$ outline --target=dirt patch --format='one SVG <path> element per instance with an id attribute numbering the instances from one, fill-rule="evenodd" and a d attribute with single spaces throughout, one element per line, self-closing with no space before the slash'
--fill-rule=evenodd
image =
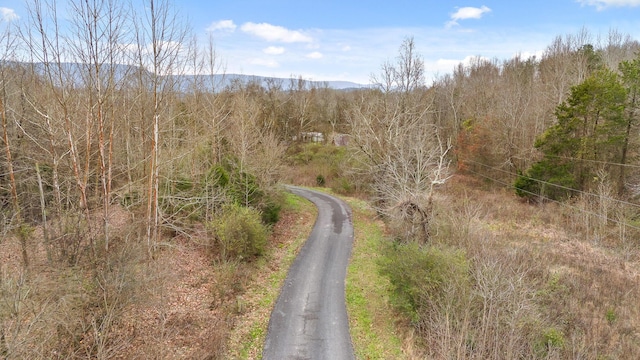
<path id="1" fill-rule="evenodd" d="M 228 327 L 223 314 L 212 309 L 210 305 L 212 300 L 211 287 L 215 282 L 215 270 L 205 248 L 185 239 L 175 239 L 169 247 L 161 251 L 152 267 L 155 275 L 150 284 L 145 302 L 137 303 L 132 307 L 123 321 L 123 327 L 127 333 L 127 338 L 131 339 L 130 345 L 121 353 L 120 358 L 142 358 L 150 356 L 167 359 L 182 358 L 198 358 L 210 356 L 216 345 L 224 343 L 225 331 Z"/>

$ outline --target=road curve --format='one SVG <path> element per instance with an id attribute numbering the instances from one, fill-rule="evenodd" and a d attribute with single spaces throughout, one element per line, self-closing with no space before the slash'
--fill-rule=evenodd
<path id="1" fill-rule="evenodd" d="M 300 251 L 289 271 L 271 315 L 268 331 L 262 356 L 266 360 L 299 359 L 354 359 L 345 302 L 345 276 L 353 242 L 353 229 L 350 208 L 343 201 L 321 192 L 295 187 L 286 187 L 290 192 L 308 199 L 318 207 L 318 216 L 312 232 Z"/>

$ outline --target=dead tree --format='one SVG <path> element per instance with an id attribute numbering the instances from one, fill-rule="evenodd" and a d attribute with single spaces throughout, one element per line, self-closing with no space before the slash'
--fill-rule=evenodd
<path id="1" fill-rule="evenodd" d="M 429 237 L 429 224 L 432 214 L 434 191 L 437 185 L 444 183 L 448 178 L 450 141 L 441 140 L 441 129 L 431 121 L 433 97 L 423 87 L 423 63 L 415 50 L 415 44 L 412 39 L 407 39 L 401 47 L 397 65 L 384 64 L 382 75 L 377 78 L 385 80 L 379 90 L 366 92 L 360 102 L 351 108 L 348 117 L 349 124 L 351 128 L 351 147 L 355 156 L 360 162 L 359 170 L 370 180 L 377 211 L 398 226 L 397 233 L 402 238 L 427 241 Z"/>

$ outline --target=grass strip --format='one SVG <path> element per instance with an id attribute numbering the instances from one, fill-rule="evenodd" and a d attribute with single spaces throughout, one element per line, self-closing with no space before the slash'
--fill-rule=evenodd
<path id="1" fill-rule="evenodd" d="M 375 220 L 375 213 L 364 201 L 355 199 L 346 199 L 353 211 L 354 233 L 354 244 L 351 261 L 348 270 L 346 282 L 346 300 L 350 323 L 350 330 L 356 358 L 361 359 L 402 359 L 406 358 L 402 352 L 402 342 L 397 334 L 396 323 L 397 315 L 389 304 L 389 281 L 379 273 L 377 263 L 384 238 L 382 223 Z"/>

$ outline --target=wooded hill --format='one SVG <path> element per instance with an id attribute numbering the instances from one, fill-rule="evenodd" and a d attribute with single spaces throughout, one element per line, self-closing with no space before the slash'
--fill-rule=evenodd
<path id="1" fill-rule="evenodd" d="M 399 244 L 386 269 L 391 277 L 401 275 L 392 271 L 412 253 L 427 252 L 419 264 L 429 263 L 439 205 L 438 194 L 454 173 L 466 174 L 511 189 L 531 203 L 585 204 L 580 213 L 594 216 L 586 235 L 604 238 L 613 222 L 627 233 L 637 230 L 639 112 L 637 94 L 640 81 L 639 42 L 615 31 L 596 37 L 586 31 L 557 37 L 539 58 L 486 59 L 479 57 L 426 84 L 423 62 L 412 37 L 401 43 L 396 60 L 383 64 L 373 79 L 376 88 L 339 91 L 297 79 L 285 87 L 281 81 L 233 82 L 221 88 L 210 75 L 190 75 L 190 84 L 181 84 L 181 77 L 165 74 L 215 74 L 221 69 L 213 45 L 190 44 L 188 31 L 174 16 L 168 1 L 153 2 L 147 14 L 137 14 L 109 1 L 97 1 L 69 2 L 70 20 L 62 34 L 55 2 L 29 1 L 29 17 L 15 26 L 7 25 L 0 41 L 0 116 L 3 138 L 0 159 L 1 248 L 18 249 L 20 255 L 2 264 L 0 352 L 6 358 L 111 357 L 113 329 L 136 297 L 135 284 L 121 279 L 136 276 L 139 264 L 150 261 L 177 236 L 192 240 L 196 233 L 206 232 L 206 247 L 213 258 L 249 261 L 263 254 L 270 226 L 278 221 L 283 199 L 279 184 L 285 181 L 328 186 L 341 193 L 367 196 Z M 558 345 L 556 332 L 543 332 L 538 326 L 520 340 L 533 344 L 537 335 L 550 338 L 535 346 L 514 348 L 526 358 L 570 351 Z M 292 140 L 305 131 L 349 135 L 345 148 L 308 146 Z M 423 337 L 429 336 L 422 323 L 425 298 L 435 301 L 428 292 L 417 297 L 399 294 Z M 466 284 L 467 259 L 444 252 L 453 272 Z M 45 279 L 75 294 L 72 302 L 63 293 L 38 289 Z M 471 339 L 468 358 L 483 358 L 490 347 L 474 349 Z M 637 342 L 624 343 L 622 356 L 638 349 Z"/>

